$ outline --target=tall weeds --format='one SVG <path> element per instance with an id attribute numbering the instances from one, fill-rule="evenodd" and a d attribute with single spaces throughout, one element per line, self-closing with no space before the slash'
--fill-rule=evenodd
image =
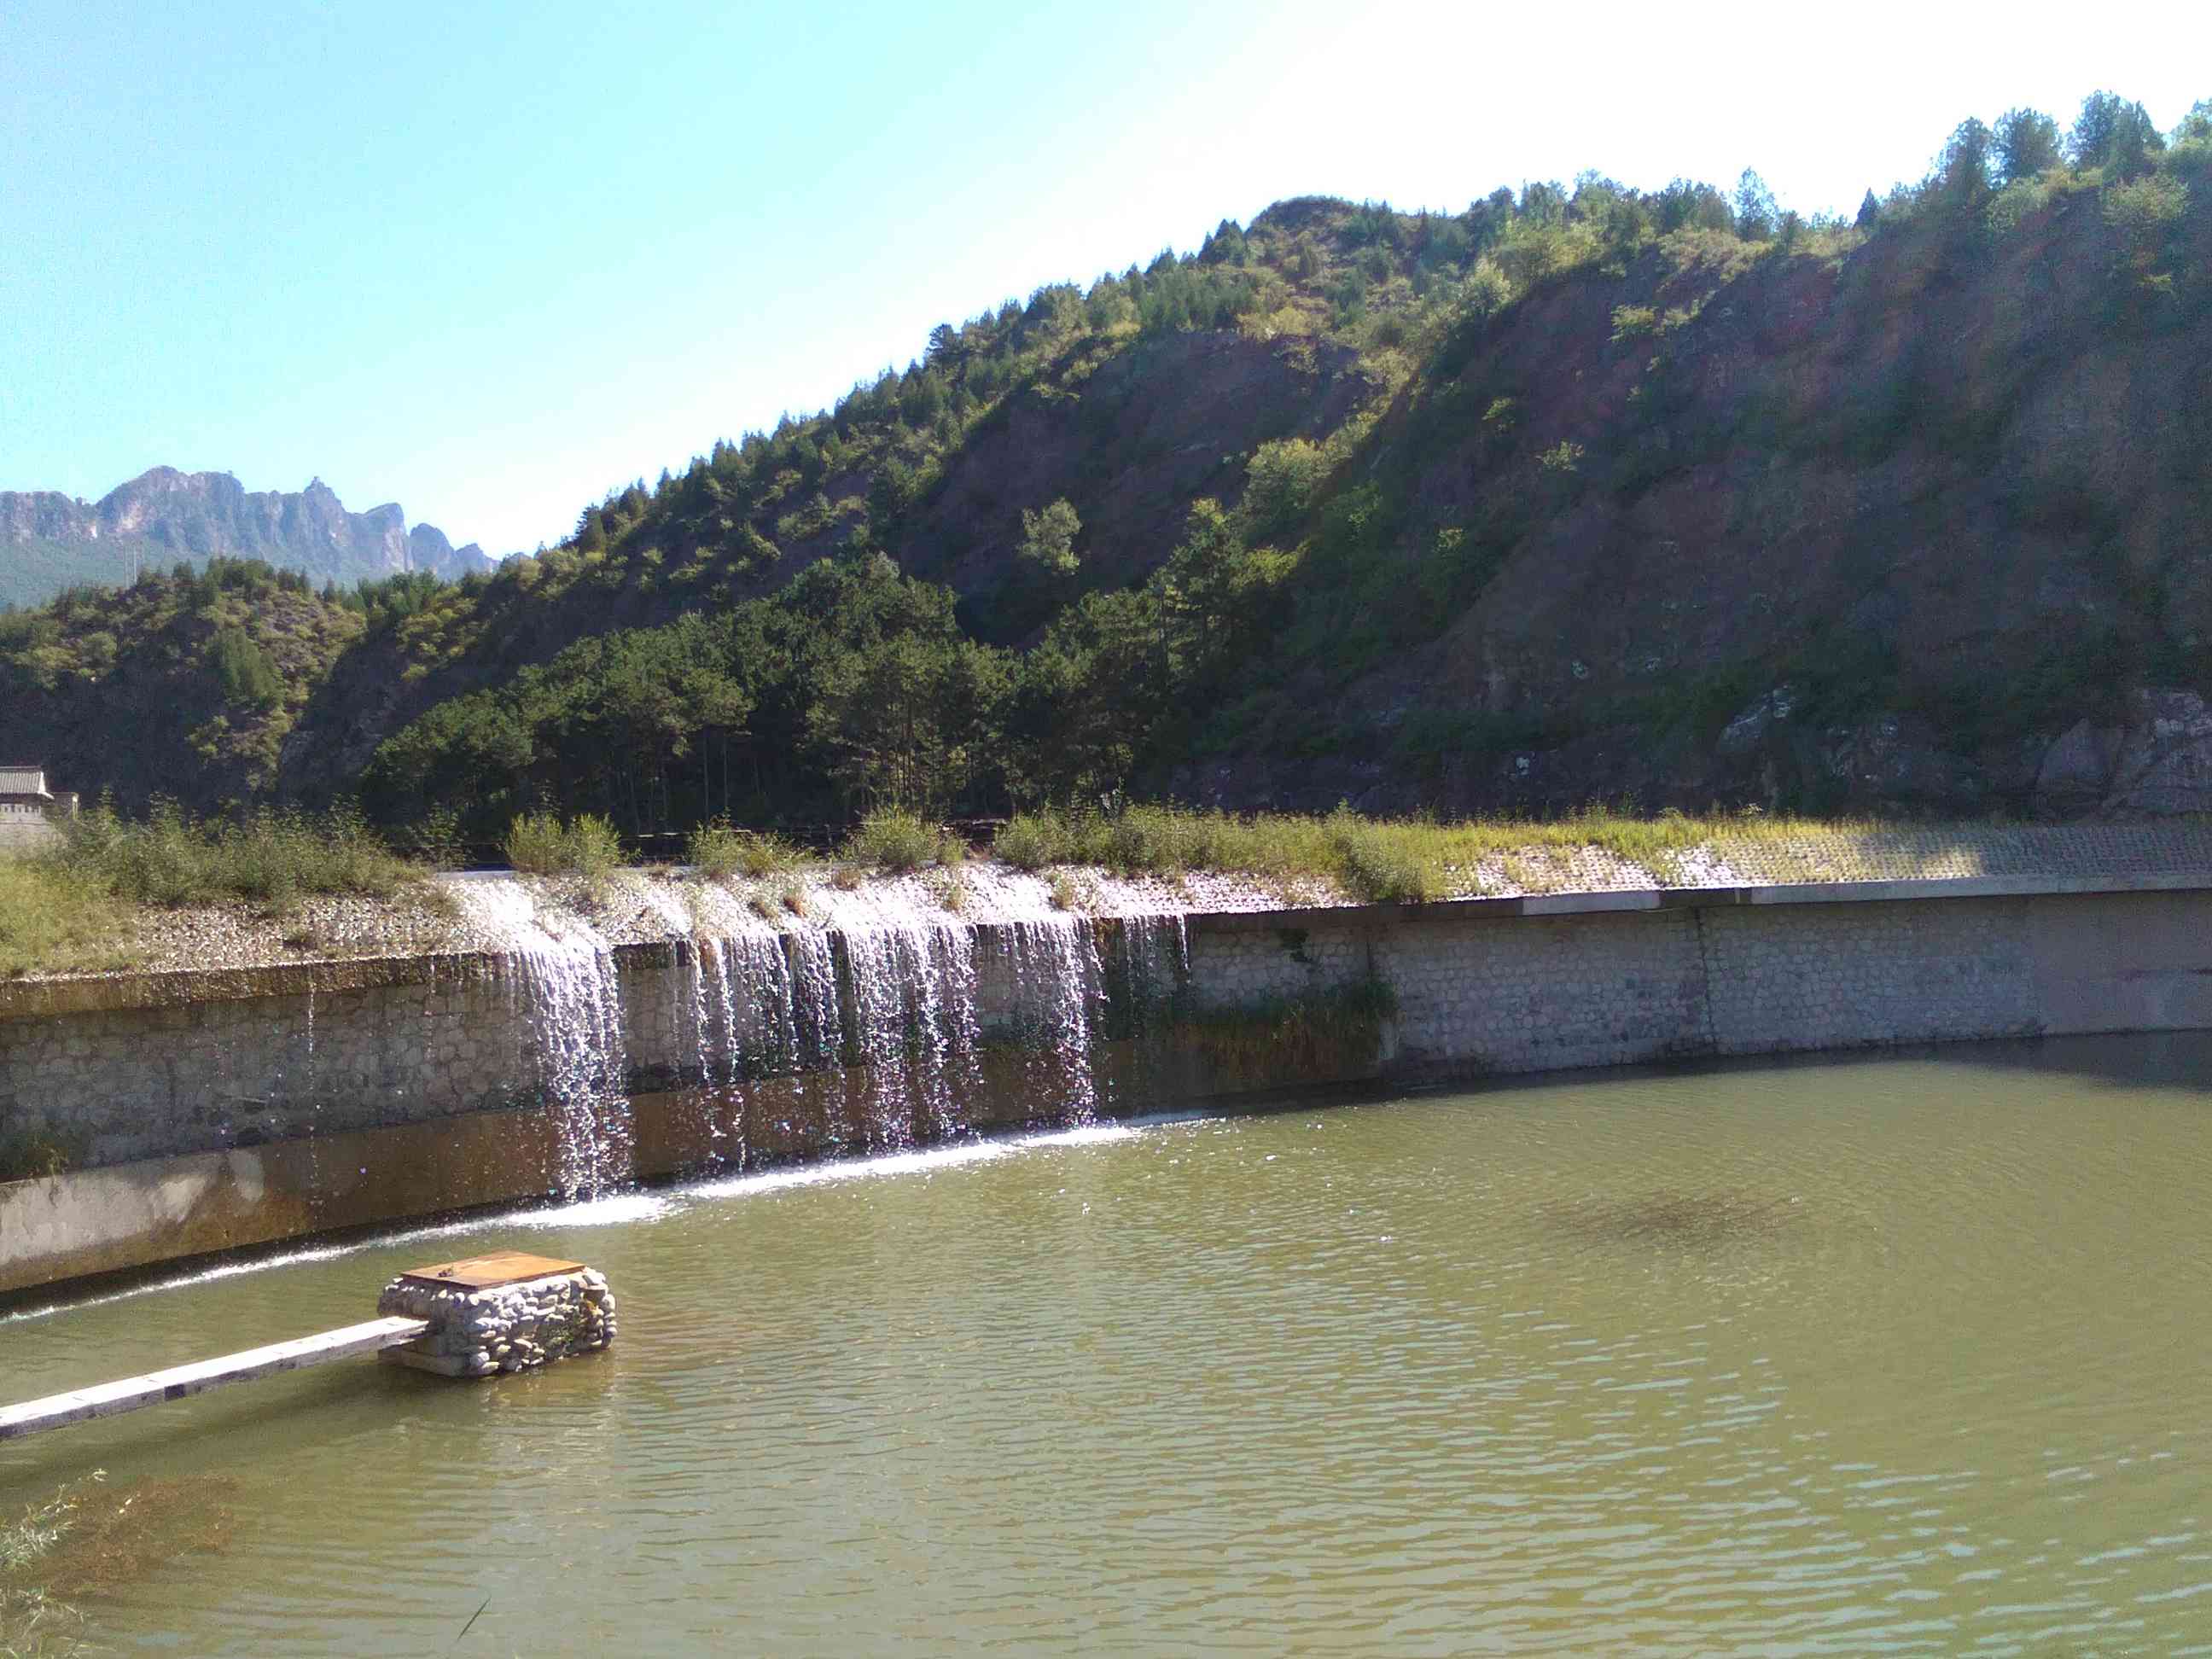
<path id="1" fill-rule="evenodd" d="M 387 898 L 411 888 L 428 892 L 425 868 L 398 857 L 350 806 L 319 813 L 283 809 L 228 818 L 197 819 L 171 803 L 156 801 L 145 820 L 128 821 L 102 804 L 69 825 L 60 845 L 28 856 L 0 859 L 0 975 L 63 967 L 79 971 L 106 971 L 131 967 L 130 913 L 133 906 L 178 907 L 242 902 L 279 911 L 306 896 L 343 893 Z"/>
<path id="2" fill-rule="evenodd" d="M 195 819 L 171 802 L 156 800 L 145 821 L 130 823 L 102 805 L 72 825 L 60 849 L 44 860 L 118 899 L 174 907 L 240 899 L 278 905 L 307 895 L 346 893 L 387 896 L 422 877 L 422 870 L 395 854 L 354 808 L 344 805 L 318 814 L 283 808 L 233 818 Z"/>
<path id="3" fill-rule="evenodd" d="M 1537 854 L 1565 859 L 1589 850 L 1640 870 L 1656 886 L 1679 880 L 1683 855 L 1713 843 L 1784 843 L 1815 836 L 1871 834 L 1879 827 L 1869 823 L 1840 824 L 1747 813 L 1644 817 L 1601 806 L 1554 821 L 1472 821 L 1452 823 L 1369 818 L 1341 806 L 1331 814 L 1243 817 L 1217 811 L 1136 805 L 1115 815 L 1043 809 L 1018 815 L 1000 829 L 992 850 L 1001 861 L 1033 872 L 1057 865 L 1089 865 L 1124 875 L 1176 876 L 1213 871 L 1270 880 L 1303 878 L 1333 882 L 1348 894 L 1371 902 L 1413 902 L 1480 894 L 1485 865 L 1528 871 Z"/>
<path id="4" fill-rule="evenodd" d="M 512 821 L 502 847 L 511 867 L 518 872 L 543 875 L 574 874 L 598 880 L 621 865 L 623 851 L 618 833 L 608 819 L 587 813 L 565 821 L 554 813 L 522 814 Z"/>
<path id="5" fill-rule="evenodd" d="M 800 870 L 814 860 L 805 849 L 774 834 L 743 830 L 720 818 L 693 831 L 686 841 L 686 861 L 708 878 L 719 879 L 739 874 L 756 878 Z"/>
<path id="6" fill-rule="evenodd" d="M 911 812 L 885 808 L 866 815 L 848 842 L 842 855 L 851 863 L 879 866 L 893 872 L 910 872 L 938 860 L 940 842 L 935 829 Z"/>
<path id="7" fill-rule="evenodd" d="M 79 1597 L 103 1594 L 140 1581 L 182 1555 L 224 1547 L 234 1526 L 235 1479 L 217 1475 L 139 1480 L 113 1489 L 98 1470 L 62 1488 L 51 1500 L 28 1507 L 16 1522 L 0 1522 L 0 1659 L 26 1659 L 82 1652 L 82 1617 L 70 1603 Z"/>

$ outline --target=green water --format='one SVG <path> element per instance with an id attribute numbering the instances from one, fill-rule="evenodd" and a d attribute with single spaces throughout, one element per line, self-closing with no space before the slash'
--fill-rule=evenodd
<path id="1" fill-rule="evenodd" d="M 1573 1079 L 1265 1117 L 1168 1123 L 647 1195 L 537 1227 L 509 1220 L 0 1323 L 0 1396 L 22 1397 L 365 1318 L 390 1272 L 507 1242 L 601 1266 L 623 1301 L 617 1348 L 531 1377 L 460 1385 L 363 1363 L 269 1382 L 0 1449 L 0 1504 L 12 1509 L 95 1465 L 114 1479 L 231 1473 L 232 1543 L 89 1598 L 90 1633 L 117 1651 L 270 1654 L 1109 1651 L 2212 1652 L 2212 1040 L 2191 1036 L 1966 1047 L 1898 1056 Z"/>

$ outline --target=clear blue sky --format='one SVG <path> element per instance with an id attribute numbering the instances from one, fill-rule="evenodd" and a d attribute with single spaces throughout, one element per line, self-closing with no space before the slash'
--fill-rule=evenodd
<path id="1" fill-rule="evenodd" d="M 297 489 L 319 473 L 356 509 L 385 501 L 498 553 L 558 537 L 587 501 L 919 354 L 928 328 L 1060 278 L 1091 279 L 1293 194 L 1323 192 L 1455 210 L 1497 186 L 1597 167 L 1643 187 L 1685 173 L 1726 185 L 1756 165 L 1787 205 L 1849 211 L 1864 189 L 1918 175 L 1959 119 L 2029 102 L 2069 122 L 2083 93 L 2105 86 L 2143 100 L 2163 128 L 2212 89 L 2212 8 L 1821 8 L 1817 33 L 1771 6 L 1412 6 L 1253 3 L 809 7 L 660 3 L 105 3 L 103 0 L 9 0 L 0 9 L 0 486 L 95 496 L 153 464 L 230 471 L 252 489 Z"/>

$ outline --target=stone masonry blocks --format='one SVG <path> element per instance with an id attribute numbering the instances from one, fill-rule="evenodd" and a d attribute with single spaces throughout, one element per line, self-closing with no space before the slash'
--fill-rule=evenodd
<path id="1" fill-rule="evenodd" d="M 1755 902 L 1674 893 L 1649 908 L 1521 915 L 1447 903 L 1188 917 L 1191 994 L 1202 1006 L 1244 1006 L 1380 976 L 1399 1001 L 1377 1075 L 1439 1077 L 1606 1065 L 1706 1054 L 1740 1054 L 2066 1031 L 2188 1029 L 2212 1025 L 2212 890 L 1877 898 L 1851 902 Z M 524 990 L 511 976 L 425 962 L 398 982 L 228 1000 L 188 1000 L 0 1020 L 0 1134 L 52 1135 L 86 1168 L 437 1119 L 529 1098 L 543 1082 L 546 1055 Z M 699 1066 L 697 976 L 666 954 L 618 962 L 629 1066 L 666 1088 Z M 1004 937 L 986 933 L 976 943 L 977 1013 L 987 1033 L 1013 1013 L 1019 965 Z"/>
<path id="2" fill-rule="evenodd" d="M 522 1370 L 606 1347 L 616 1334 L 615 1303 L 602 1273 L 587 1268 L 472 1291 L 403 1277 L 388 1283 L 377 1302 L 379 1316 L 423 1319 L 432 1327 L 424 1336 L 381 1355 L 387 1361 L 449 1376 L 475 1378 Z"/>

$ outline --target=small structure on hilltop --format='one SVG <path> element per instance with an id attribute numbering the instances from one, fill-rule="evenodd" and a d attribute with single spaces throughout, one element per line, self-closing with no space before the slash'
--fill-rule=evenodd
<path id="1" fill-rule="evenodd" d="M 53 792 L 49 788 L 43 764 L 0 765 L 0 853 L 46 846 L 59 835 L 58 823 L 76 817 L 79 797 L 76 792 Z"/>

